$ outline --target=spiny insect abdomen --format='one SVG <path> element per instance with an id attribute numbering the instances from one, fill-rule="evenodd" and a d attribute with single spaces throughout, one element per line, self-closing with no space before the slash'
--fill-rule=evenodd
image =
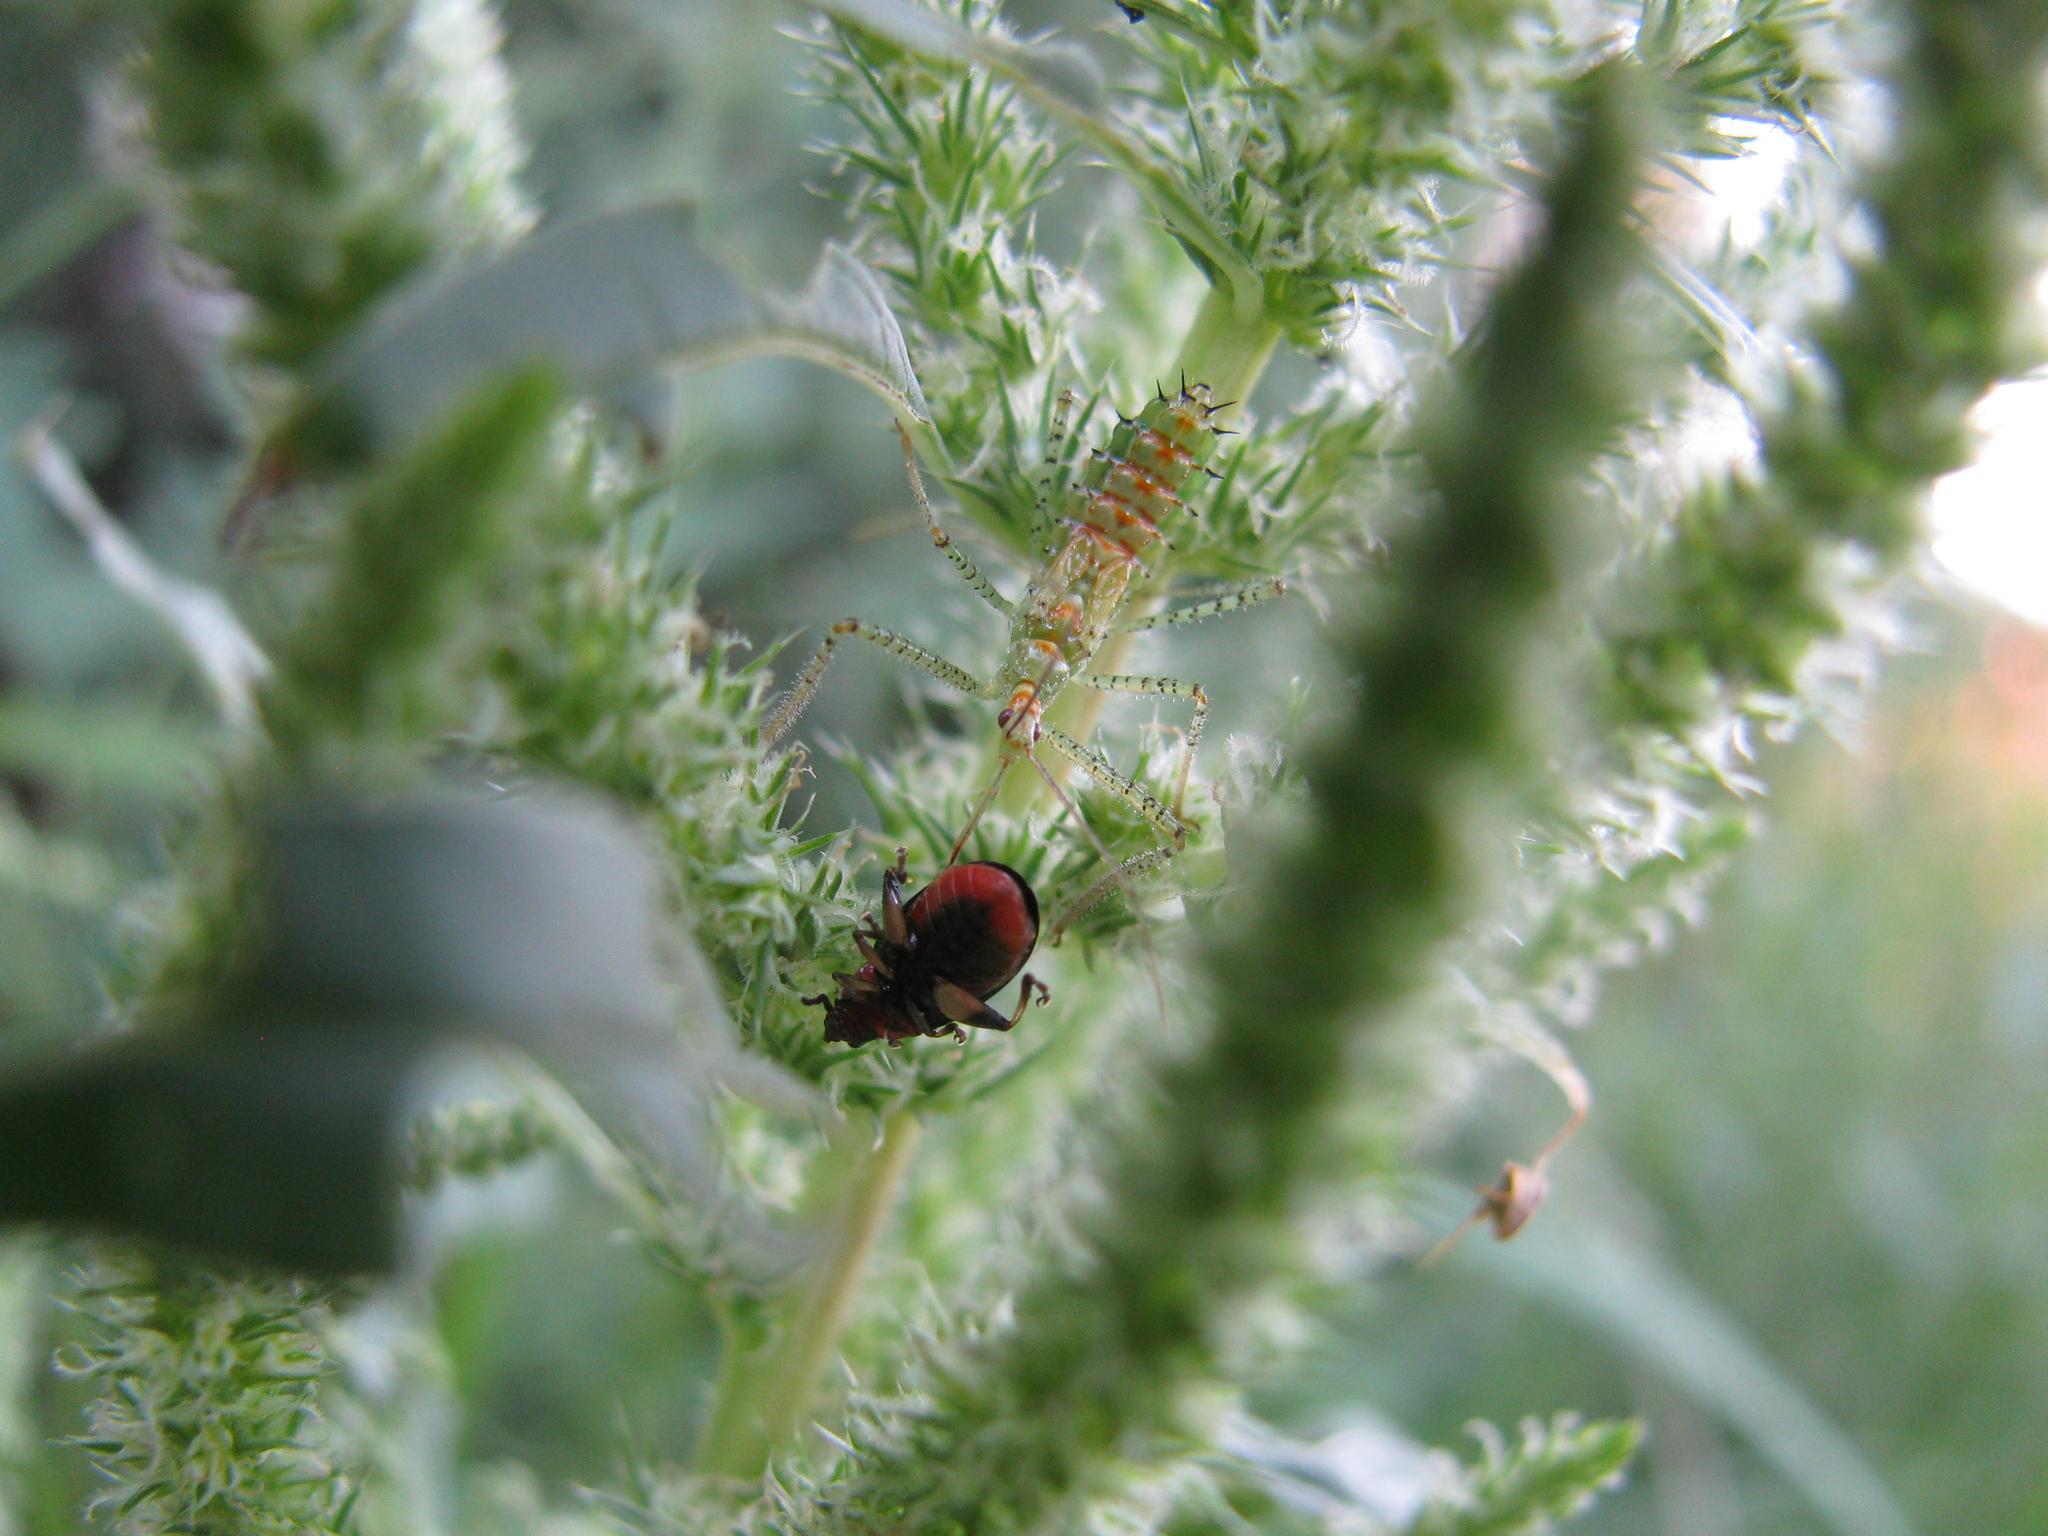
<path id="1" fill-rule="evenodd" d="M 1197 383 L 1170 397 L 1160 393 L 1131 418 L 1120 418 L 1106 449 L 1094 453 L 1077 489 L 1087 523 L 1104 533 L 1123 540 L 1135 534 L 1139 544 L 1164 536 L 1164 525 L 1186 505 L 1182 494 L 1189 481 L 1202 469 L 1217 435 L 1211 419 L 1219 408 L 1212 400 L 1207 385 Z"/>

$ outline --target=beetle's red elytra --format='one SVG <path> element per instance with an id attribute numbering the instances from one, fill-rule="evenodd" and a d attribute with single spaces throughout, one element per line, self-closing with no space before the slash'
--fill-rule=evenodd
<path id="1" fill-rule="evenodd" d="M 983 862 L 947 865 L 930 883 L 904 900 L 907 851 L 899 848 L 896 863 L 884 872 L 880 919 L 856 930 L 855 939 L 865 961 L 855 973 L 834 973 L 839 995 L 803 998 L 803 1002 L 826 1006 L 825 1039 L 858 1047 L 877 1039 L 896 1047 L 906 1038 L 949 1034 L 964 1042 L 963 1024 L 1007 1032 L 1035 999 L 1043 1004 L 1049 989 L 1026 974 L 1015 1011 L 1006 1017 L 985 1002 L 1015 977 L 1035 947 L 1040 922 L 1036 894 L 1020 874 L 1002 863 Z"/>

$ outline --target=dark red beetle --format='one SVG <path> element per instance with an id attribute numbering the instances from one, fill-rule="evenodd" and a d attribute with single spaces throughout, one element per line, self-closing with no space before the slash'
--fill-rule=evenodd
<path id="1" fill-rule="evenodd" d="M 854 974 L 836 973 L 837 999 L 822 995 L 802 1000 L 826 1006 L 825 1039 L 858 1047 L 878 1038 L 895 1047 L 905 1038 L 949 1034 L 964 1041 L 961 1024 L 1006 1031 L 1015 1026 L 1035 996 L 1042 1003 L 1050 992 L 1030 975 L 1024 976 L 1016 1011 L 1007 1018 L 984 1002 L 1014 978 L 1035 946 L 1040 922 L 1035 893 L 1019 873 L 998 862 L 951 864 L 905 902 L 906 851 L 899 848 L 896 864 L 884 872 L 880 922 L 854 932 L 865 963 Z"/>

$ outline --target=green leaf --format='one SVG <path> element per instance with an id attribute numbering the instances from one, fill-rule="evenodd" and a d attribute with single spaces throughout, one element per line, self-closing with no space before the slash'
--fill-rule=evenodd
<path id="1" fill-rule="evenodd" d="M 52 778 L 74 789 L 152 800 L 168 799 L 190 789 L 208 763 L 206 734 L 158 709 L 115 701 L 81 704 L 24 694 L 0 697 L 0 771 Z"/>
<path id="2" fill-rule="evenodd" d="M 538 362 L 549 364 L 576 390 L 595 391 L 623 386 L 662 366 L 703 368 L 763 354 L 802 358 L 851 375 L 879 394 L 892 408 L 922 421 L 929 415 L 898 326 L 874 278 L 845 250 L 828 245 L 801 293 L 755 295 L 698 244 L 690 208 L 660 203 L 550 227 L 481 267 L 414 285 L 395 297 L 335 359 L 317 390 L 314 418 L 320 427 L 357 447 L 388 448 L 438 416 L 484 377 Z"/>
<path id="3" fill-rule="evenodd" d="M 719 1076 L 715 1042 L 731 1039 L 731 1024 L 701 962 L 683 969 L 687 990 L 676 996 L 657 963 L 653 946 L 660 926 L 655 875 L 639 842 L 602 802 L 553 792 L 492 800 L 447 793 L 375 805 L 318 802 L 282 811 L 271 820 L 258 898 L 267 929 L 264 954 L 246 988 L 253 1005 L 307 1019 L 314 1029 L 348 1028 L 351 1019 L 388 1019 L 519 1049 L 552 1072 L 606 1131 L 644 1151 L 688 1191 L 708 1192 L 717 1182 L 708 1119 L 710 1089 Z"/>
<path id="4" fill-rule="evenodd" d="M 145 208 L 147 202 L 138 188 L 120 180 L 95 179 L 74 183 L 52 196 L 0 240 L 0 307 L 12 303 L 15 298 Z"/>
<path id="5" fill-rule="evenodd" d="M 248 1013 L 237 1020 L 246 1037 L 209 1039 L 194 1035 L 113 1046 L 46 1073 L 0 1084 L 0 1221 L 54 1221 L 152 1237 L 312 1272 L 387 1268 L 396 1258 L 395 1134 L 406 1086 L 433 1036 L 366 1019 L 331 1037 L 275 1028 L 273 1021 Z"/>

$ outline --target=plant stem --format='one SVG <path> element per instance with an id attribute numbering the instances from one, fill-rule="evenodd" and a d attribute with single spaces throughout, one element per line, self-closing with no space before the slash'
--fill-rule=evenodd
<path id="1" fill-rule="evenodd" d="M 831 1240 L 808 1285 L 790 1304 L 770 1343 L 750 1351 L 728 1321 L 713 1411 L 694 1458 L 699 1472 L 742 1479 L 760 1477 L 772 1453 L 798 1431 L 813 1406 L 818 1383 L 837 1348 L 861 1278 L 890 1210 L 920 1129 L 914 1115 L 900 1111 L 881 1120 L 879 1139 L 872 1139 L 876 1122 L 865 1116 L 850 1117 L 818 1153 L 818 1205 L 833 1204 Z"/>
<path id="2" fill-rule="evenodd" d="M 1185 336 L 1176 365 L 1176 377 L 1207 384 L 1217 400 L 1235 405 L 1245 402 L 1257 385 L 1276 348 L 1281 333 L 1279 325 L 1264 313 L 1247 320 L 1235 315 L 1233 296 L 1220 288 L 1210 288 Z"/>

